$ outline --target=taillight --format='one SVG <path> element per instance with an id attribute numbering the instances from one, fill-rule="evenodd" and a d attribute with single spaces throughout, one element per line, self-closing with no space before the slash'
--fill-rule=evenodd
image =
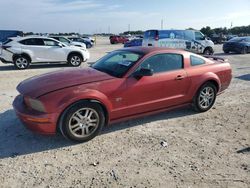
<path id="1" fill-rule="evenodd" d="M 156 35 L 155 38 L 156 41 L 160 40 L 159 39 L 159 35 Z"/>
<path id="2" fill-rule="evenodd" d="M 24 104 L 28 107 L 30 107 L 29 98 L 26 96 L 23 97 L 24 101 Z"/>

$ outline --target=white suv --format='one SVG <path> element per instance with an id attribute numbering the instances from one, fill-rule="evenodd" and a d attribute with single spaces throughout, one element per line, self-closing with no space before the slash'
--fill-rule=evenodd
<path id="1" fill-rule="evenodd" d="M 69 46 L 58 41 L 54 39 L 46 37 L 15 37 L 9 39 L 5 42 L 3 44 L 0 48 L 0 60 L 4 63 L 13 63 L 17 69 L 24 69 L 28 68 L 31 63 L 37 63 L 50 62 L 48 63 L 57 62 L 66 62 L 72 66 L 80 66 L 82 62 L 84 62 L 88 60 L 90 56 L 88 51 L 84 48 L 73 46 Z"/>

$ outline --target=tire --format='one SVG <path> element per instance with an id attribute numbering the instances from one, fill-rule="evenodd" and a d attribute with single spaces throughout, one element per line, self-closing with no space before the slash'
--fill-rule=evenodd
<path id="1" fill-rule="evenodd" d="M 30 66 L 30 62 L 29 58 L 26 57 L 26 56 L 20 55 L 22 56 L 18 56 L 14 58 L 14 65 L 17 69 L 22 70 L 26 69 Z"/>
<path id="2" fill-rule="evenodd" d="M 105 118 L 103 110 L 101 106 L 97 103 L 93 103 L 86 101 L 82 101 L 77 103 L 76 103 L 65 110 L 61 117 L 59 124 L 59 128 L 62 135 L 68 139 L 69 139 L 76 142 L 85 142 L 90 140 L 97 136 L 102 129 L 105 123 Z"/>
<path id="3" fill-rule="evenodd" d="M 80 66 L 83 60 L 83 59 L 80 55 L 76 54 L 71 54 L 68 58 L 68 64 L 71 66 L 76 67 Z"/>
<path id="4" fill-rule="evenodd" d="M 203 52 L 204 55 L 212 55 L 213 53 L 213 51 L 209 48 L 205 48 L 205 50 Z"/>
<path id="5" fill-rule="evenodd" d="M 203 112 L 207 111 L 213 106 L 216 99 L 217 90 L 215 85 L 209 82 L 208 82 L 204 84 L 200 87 L 200 88 L 196 94 L 193 99 L 193 106 L 195 111 L 199 112 Z"/>
<path id="6" fill-rule="evenodd" d="M 242 54 L 246 54 L 248 52 L 248 48 L 246 46 L 242 48 L 241 53 Z"/>
<path id="7" fill-rule="evenodd" d="M 86 46 L 88 49 L 92 47 L 91 44 L 87 44 Z"/>

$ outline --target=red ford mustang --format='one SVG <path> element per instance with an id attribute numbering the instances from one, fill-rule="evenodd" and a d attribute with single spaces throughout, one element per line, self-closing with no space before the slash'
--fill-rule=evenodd
<path id="1" fill-rule="evenodd" d="M 195 110 L 202 112 L 209 110 L 213 105 L 217 96 L 229 86 L 232 77 L 230 64 L 219 58 L 207 58 L 185 51 L 179 50 L 148 47 L 150 48 L 140 47 L 138 48 L 128 48 L 115 51 L 108 54 L 99 60 L 89 68 L 74 68 L 50 73 L 39 76 L 33 77 L 22 82 L 16 88 L 21 94 L 15 98 L 13 105 L 16 112 L 21 121 L 30 129 L 37 132 L 45 134 L 54 134 L 58 130 L 67 138 L 80 142 L 87 141 L 95 137 L 101 130 L 103 126 L 110 123 L 129 119 L 187 105 L 192 104 Z"/>

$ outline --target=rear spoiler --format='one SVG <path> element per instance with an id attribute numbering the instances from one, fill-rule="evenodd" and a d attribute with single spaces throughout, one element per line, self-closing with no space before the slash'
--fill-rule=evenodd
<path id="1" fill-rule="evenodd" d="M 208 55 L 203 55 L 203 57 L 215 60 L 217 61 L 218 60 L 225 62 L 226 62 L 229 60 L 221 57 L 220 57 Z"/>

